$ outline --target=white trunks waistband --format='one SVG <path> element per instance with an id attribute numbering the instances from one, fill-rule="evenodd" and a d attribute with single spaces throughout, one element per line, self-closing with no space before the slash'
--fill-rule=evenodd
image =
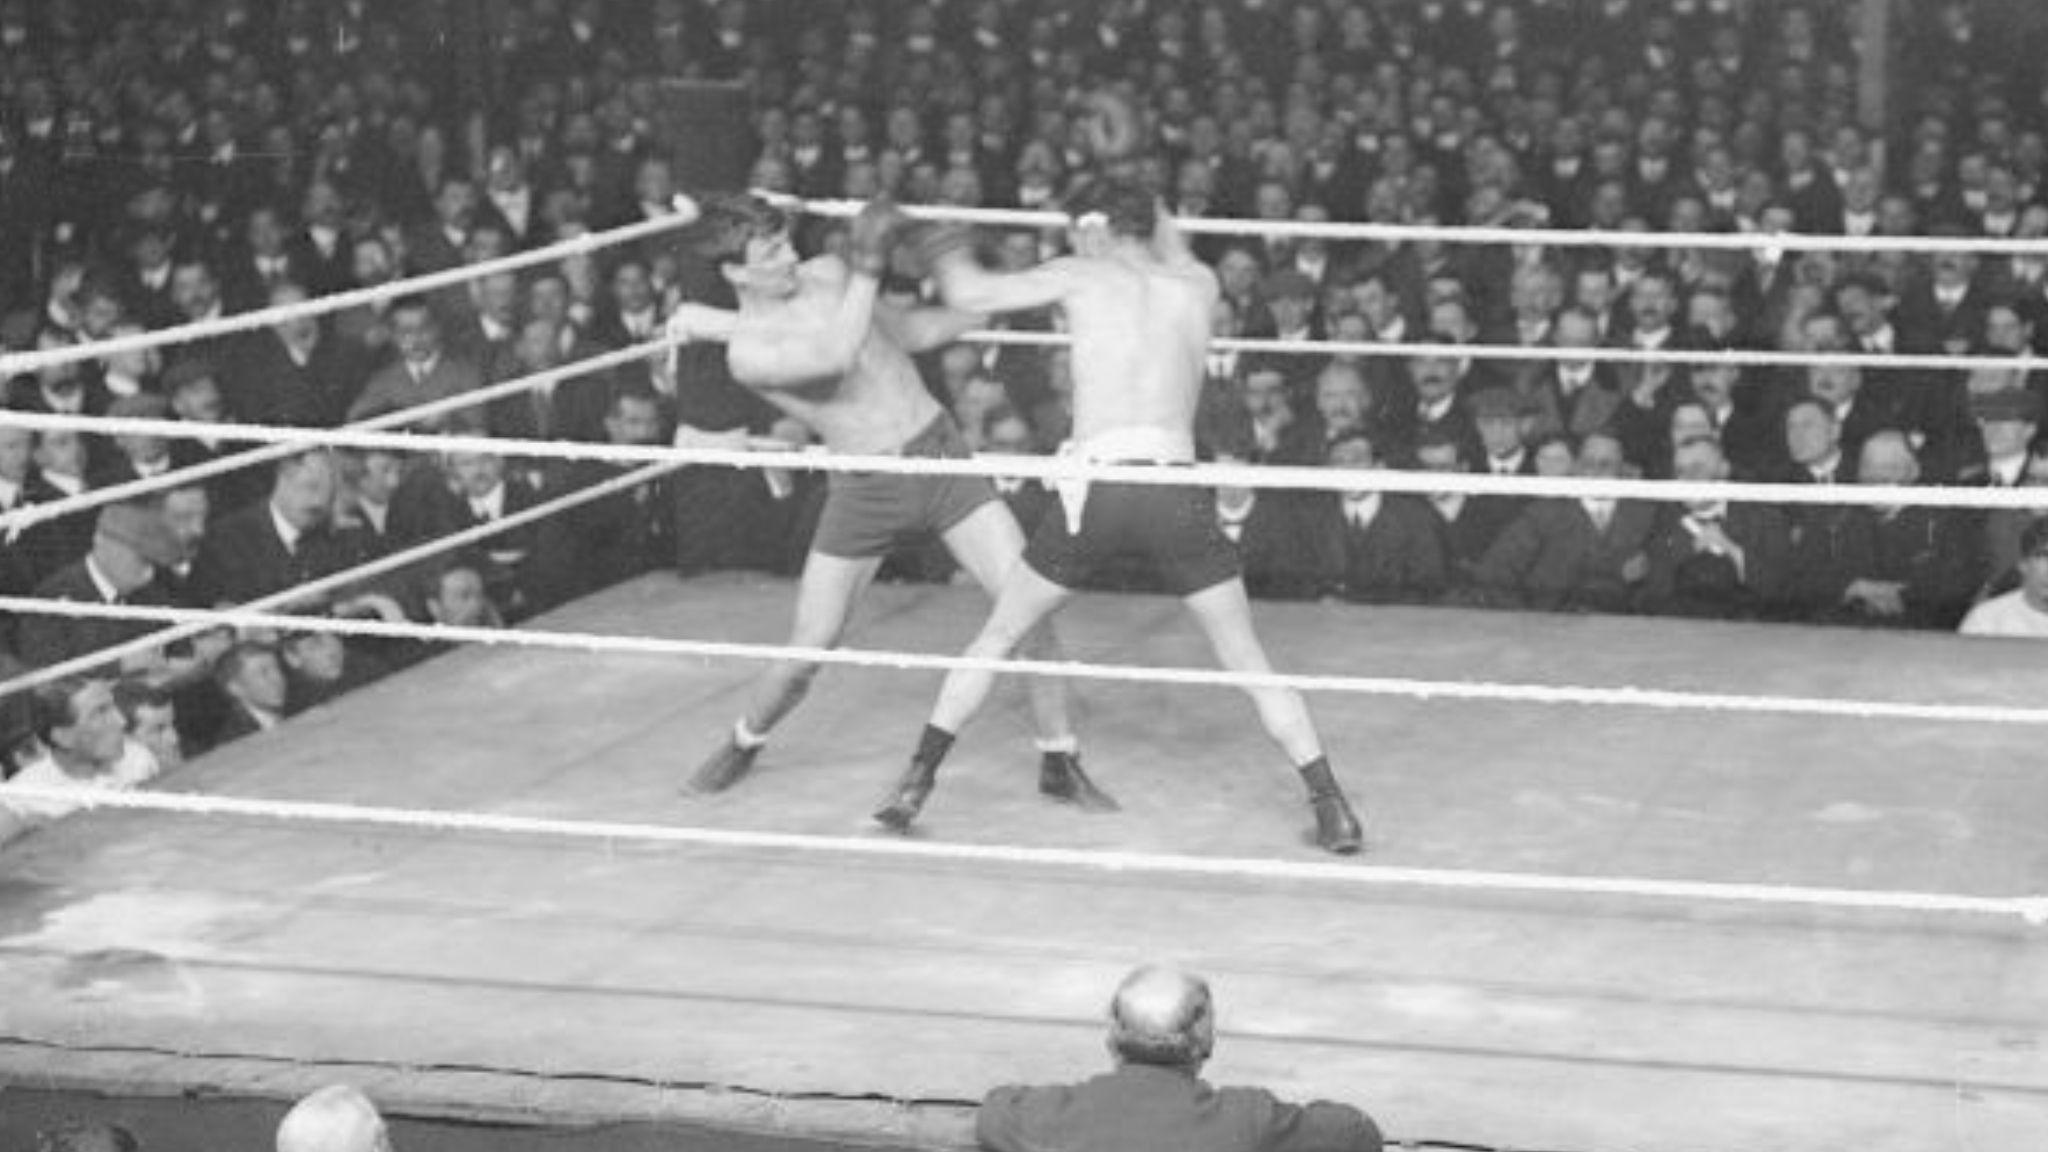
<path id="1" fill-rule="evenodd" d="M 1194 442 L 1191 432 L 1145 427 L 1127 427 L 1107 431 L 1082 442 L 1069 441 L 1061 446 L 1059 455 L 1078 457 L 1093 463 L 1189 464 L 1195 460 Z M 1084 479 L 1062 479 L 1053 484 L 1065 513 L 1069 534 L 1080 533 L 1091 481 Z"/>

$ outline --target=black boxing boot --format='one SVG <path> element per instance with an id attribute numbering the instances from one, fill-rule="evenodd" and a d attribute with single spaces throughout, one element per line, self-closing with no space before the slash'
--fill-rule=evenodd
<path id="1" fill-rule="evenodd" d="M 684 785 L 684 793 L 692 795 L 712 795 L 726 790 L 750 772 L 763 744 L 757 740 L 746 740 L 737 727 Z"/>
<path id="2" fill-rule="evenodd" d="M 1310 802 L 1316 818 L 1316 844 L 1332 854 L 1349 855 L 1359 852 L 1363 844 L 1362 828 L 1325 758 L 1319 757 L 1299 769 L 1300 773 L 1309 790 Z"/>
<path id="3" fill-rule="evenodd" d="M 1071 751 L 1046 751 L 1042 753 L 1039 789 L 1043 795 L 1075 806 L 1086 812 L 1099 813 L 1120 811 L 1120 805 L 1095 785 L 1082 769 L 1078 753 Z"/>
<path id="4" fill-rule="evenodd" d="M 928 724 L 921 736 L 919 747 L 907 769 L 873 815 L 877 822 L 896 832 L 907 832 L 935 787 L 937 770 L 955 739 L 952 734 Z"/>

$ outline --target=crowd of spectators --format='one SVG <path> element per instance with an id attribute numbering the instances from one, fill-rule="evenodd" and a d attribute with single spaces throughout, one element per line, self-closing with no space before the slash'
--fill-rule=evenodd
<path id="1" fill-rule="evenodd" d="M 1141 111 L 1144 146 L 1126 162 L 1179 216 L 1663 230 L 2048 238 L 2048 99 L 2035 32 L 1955 0 L 1904 7 L 1888 132 L 1865 129 L 1854 12 L 1848 0 L 1100 0 L 876 0 L 824 7 L 795 0 L 222 1 L 0 0 L 0 349 L 59 348 L 457 267 L 689 208 L 661 131 L 665 79 L 735 82 L 751 100 L 752 185 L 804 195 L 1022 207 L 1054 206 L 1090 166 L 1087 98 L 1110 90 Z M 1628 365 L 1401 355 L 1402 343 L 2031 355 L 2048 350 L 2048 257 L 1302 241 L 1203 236 L 1223 289 L 1216 333 L 1381 344 L 1389 355 L 1213 355 L 1199 432 L 1211 459 L 1351 468 L 1849 484 L 2048 485 L 2042 381 L 2031 373 Z M 1220 491 L 1217 510 L 1260 596 L 1953 628 L 1981 601 L 1976 630 L 2039 632 L 2048 612 L 2048 549 L 2032 513 L 1251 492 Z M 382 415 L 653 338 L 677 302 L 729 298 L 685 243 L 667 237 L 252 332 L 97 358 L 0 382 L 14 410 L 317 427 Z M 0 545 L 0 592 L 195 607 L 249 603 L 621 475 L 606 464 L 545 465 L 508 453 L 309 453 L 167 489 L 146 502 L 37 523 Z M 792 567 L 815 520 L 816 479 L 695 467 L 293 608 L 485 627 L 517 620 L 645 570 Z M 190 753 L 256 731 L 432 651 L 316 635 L 215 632 L 122 661 L 113 698 Z M 692 348 L 420 423 L 423 429 L 630 444 L 808 440 L 808 432 L 730 381 L 717 350 Z M 982 451 L 1044 453 L 1064 436 L 1068 387 L 1059 351 L 960 345 L 928 358 L 928 381 Z M 0 510 L 155 475 L 244 449 L 227 440 L 0 430 Z M 104 680 L 57 683 L 9 720 L 7 738 L 76 778 L 120 775 L 126 752 L 94 735 Z M 7 668 L 47 666 L 136 637 L 144 626 L 35 617 L 9 628 Z M 986 260 L 1022 268 L 1058 249 L 1059 236 L 1020 231 L 987 237 Z M 951 579 L 942 559 L 910 548 L 887 569 L 895 579 Z M 1027 528 L 1048 502 L 1036 485 L 1004 484 Z M 838 234 L 813 220 L 805 247 L 830 251 Z"/>

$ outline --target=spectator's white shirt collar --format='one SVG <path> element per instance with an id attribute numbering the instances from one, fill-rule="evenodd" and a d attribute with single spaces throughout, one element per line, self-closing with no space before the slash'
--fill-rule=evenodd
<path id="1" fill-rule="evenodd" d="M 1814 480 L 1824 483 L 1832 483 L 1842 458 L 1840 451 L 1835 451 L 1823 460 L 1808 467 L 1809 474 Z"/>
<path id="2" fill-rule="evenodd" d="M 66 496 L 77 496 L 86 489 L 86 483 L 83 477 L 46 470 L 42 474 L 45 480 Z"/>
<path id="3" fill-rule="evenodd" d="M 273 502 L 266 505 L 275 531 L 288 552 L 295 553 L 303 534 L 300 529 L 293 525 L 281 515 Z"/>
<path id="4" fill-rule="evenodd" d="M 19 504 L 23 490 L 22 482 L 0 477 L 0 509 L 12 509 Z"/>
<path id="5" fill-rule="evenodd" d="M 103 603 L 114 604 L 120 601 L 121 593 L 104 571 L 100 567 L 93 555 L 89 554 L 85 558 L 85 569 Z"/>
<path id="6" fill-rule="evenodd" d="M 406 368 L 410 376 L 417 381 L 432 375 L 441 361 L 441 355 L 438 353 L 424 361 L 405 361 Z"/>
<path id="7" fill-rule="evenodd" d="M 1937 302 L 1946 308 L 1952 308 L 1960 304 L 1967 295 L 1970 286 L 1966 283 L 1951 285 L 1936 285 L 1934 292 Z"/>
<path id="8" fill-rule="evenodd" d="M 1526 449 L 1519 449 L 1510 456 L 1504 457 L 1489 456 L 1488 463 L 1489 471 L 1495 475 L 1511 475 L 1519 473 L 1526 456 Z"/>
<path id="9" fill-rule="evenodd" d="M 1375 334 L 1380 341 L 1386 343 L 1399 343 L 1403 341 L 1407 333 L 1406 316 L 1397 314 L 1391 322 L 1378 330 Z"/>
<path id="10" fill-rule="evenodd" d="M 357 505 L 364 518 L 378 535 L 384 535 L 391 507 L 388 503 L 377 503 L 358 496 Z"/>
<path id="11" fill-rule="evenodd" d="M 1344 494 L 1343 509 L 1347 522 L 1355 528 L 1368 528 L 1376 519 L 1383 505 L 1384 492 L 1353 492 Z"/>
<path id="12" fill-rule="evenodd" d="M 482 519 L 495 520 L 501 518 L 504 512 L 506 489 L 501 481 L 482 497 L 470 497 L 468 503 L 473 513 Z"/>
<path id="13" fill-rule="evenodd" d="M 2016 487 L 2023 481 L 2029 461 L 2028 453 L 2020 453 L 2000 459 L 1992 459 L 1987 462 L 1987 467 L 1990 477 L 2001 486 Z"/>
<path id="14" fill-rule="evenodd" d="M 1662 349 L 1669 341 L 1674 331 L 1669 324 L 1657 330 L 1638 330 L 1633 333 L 1633 340 L 1637 348 L 1648 350 Z"/>
<path id="15" fill-rule="evenodd" d="M 1455 403 L 1455 394 L 1433 401 L 1423 401 L 1418 406 L 1418 411 L 1424 420 L 1432 423 L 1447 417 Z"/>
<path id="16" fill-rule="evenodd" d="M 1429 496 L 1430 502 L 1447 521 L 1457 521 L 1468 498 L 1465 493 L 1437 493 Z"/>
<path id="17" fill-rule="evenodd" d="M 1595 365 L 1590 362 L 1578 364 L 1561 363 L 1556 371 L 1560 386 L 1565 393 L 1571 394 L 1591 383 L 1595 375 Z"/>

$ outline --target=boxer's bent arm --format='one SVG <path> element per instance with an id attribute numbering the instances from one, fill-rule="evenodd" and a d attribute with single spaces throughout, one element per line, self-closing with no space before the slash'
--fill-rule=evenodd
<path id="1" fill-rule="evenodd" d="M 885 304 L 876 309 L 876 324 L 903 350 L 914 355 L 930 351 L 954 342 L 966 333 L 984 326 L 988 320 L 985 315 L 938 307 L 907 308 Z"/>
<path id="2" fill-rule="evenodd" d="M 978 313 L 1006 313 L 1047 307 L 1064 302 L 1079 284 L 1078 268 L 1066 257 L 1027 270 L 998 273 L 983 269 L 965 249 L 957 249 L 940 258 L 934 270 L 943 299 L 952 308 Z"/>
<path id="3" fill-rule="evenodd" d="M 735 375 L 750 386 L 771 388 L 801 385 L 844 374 L 852 366 L 875 321 L 879 284 L 877 277 L 856 270 L 847 277 L 839 303 L 830 315 L 818 323 L 775 333 L 775 338 L 737 343 L 730 356 Z"/>

